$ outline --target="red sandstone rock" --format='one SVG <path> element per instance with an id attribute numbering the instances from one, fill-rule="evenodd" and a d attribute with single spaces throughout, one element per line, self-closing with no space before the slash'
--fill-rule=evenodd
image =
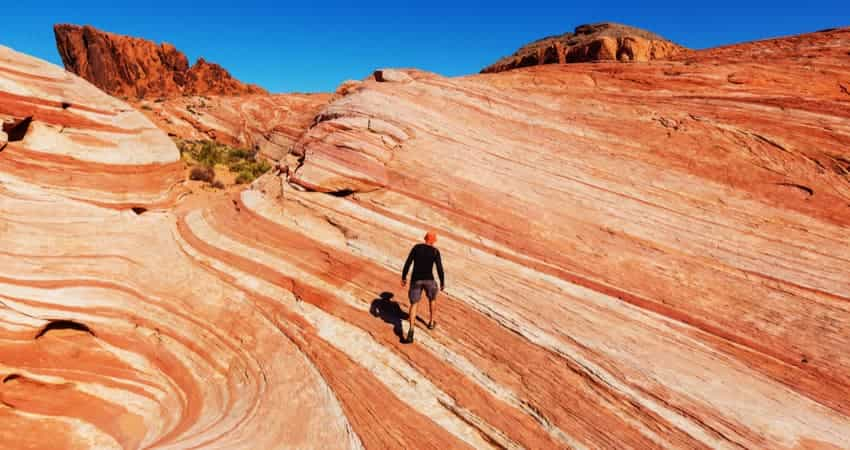
<path id="1" fill-rule="evenodd" d="M 267 316 L 253 305 L 252 295 L 233 286 L 234 279 L 198 264 L 181 249 L 174 210 L 184 170 L 173 142 L 140 113 L 64 70 L 0 46 L 0 121 L 10 124 L 9 140 L 0 155 L 0 448 L 52 449 L 229 448 L 357 447 L 358 437 L 352 433 L 338 401 L 312 363 L 278 328 L 276 315 Z M 18 136 L 19 125 L 25 117 L 33 117 L 27 128 Z"/>
<path id="2" fill-rule="evenodd" d="M 522 447 L 651 448 L 843 448 L 850 439 L 850 338 L 842 331 L 850 325 L 849 227 L 850 223 L 850 104 L 838 84 L 850 74 L 850 28 L 681 55 L 680 60 L 631 65 L 612 63 L 540 66 L 501 73 L 450 79 L 410 72 L 413 83 L 364 83 L 358 90 L 330 104 L 295 148 L 304 159 L 291 168 L 289 182 L 302 189 L 334 193 L 345 198 L 284 190 L 282 212 L 269 207 L 261 213 L 267 220 L 295 229 L 305 242 L 287 246 L 295 237 L 283 237 L 257 260 L 277 272 L 296 248 L 321 246 L 299 259 L 298 270 L 331 275 L 329 293 L 344 286 L 352 295 L 315 294 L 315 305 L 332 296 L 347 304 L 387 288 L 403 299 L 404 291 L 391 288 L 407 246 L 430 228 L 437 229 L 444 261 L 450 261 L 448 300 L 441 305 L 445 329 L 426 336 L 413 364 L 451 394 L 458 407 L 502 432 L 487 435 Z M 221 235 L 236 236 L 245 247 L 230 247 L 231 254 L 246 255 L 256 230 L 212 225 Z M 527 405 L 546 421 L 526 422 L 520 405 Z M 477 389 L 474 399 L 457 396 L 457 390 Z M 249 274 L 251 264 L 233 263 Z M 459 369 L 462 382 L 446 373 Z M 448 363 L 455 356 L 471 364 Z M 272 239 L 271 225 L 262 240 Z"/>
<path id="3" fill-rule="evenodd" d="M 183 95 L 240 95 L 266 92 L 258 86 L 244 84 L 235 79 L 219 65 L 207 62 L 201 58 L 190 68 L 187 58 L 172 45 L 165 43 L 159 45 L 147 40 L 100 31 L 90 26 L 63 25 L 54 26 L 57 47 L 66 69 L 81 76 L 112 95 L 134 98 L 146 98 L 171 97 Z"/>
<path id="4" fill-rule="evenodd" d="M 542 39 L 524 46 L 511 55 L 482 70 L 482 73 L 493 73 L 523 67 L 546 64 L 557 64 L 599 61 L 647 61 L 666 58 L 681 52 L 684 48 L 653 33 L 633 27 L 609 23 L 601 23 L 592 25 L 583 25 L 576 28 L 574 32 Z"/>
<path id="5" fill-rule="evenodd" d="M 103 32 L 87 26 L 57 25 L 55 31 L 58 49 L 67 69 L 85 78 L 97 86 L 114 95 L 131 97 L 130 101 L 159 127 L 174 137 L 185 139 L 210 139 L 237 146 L 259 149 L 261 156 L 274 160 L 282 158 L 310 124 L 317 113 L 333 97 L 329 94 L 284 94 L 270 95 L 255 86 L 246 86 L 234 79 L 220 66 L 200 59 L 190 68 L 185 56 L 168 43 L 157 45 L 146 40 Z"/>
<path id="6" fill-rule="evenodd" d="M 299 137 L 281 173 L 268 173 L 246 191 L 222 197 L 195 194 L 169 199 L 176 149 L 143 116 L 58 68 L 0 47 L 0 118 L 8 122 L 34 117 L 22 140 L 10 141 L 0 155 L 0 416 L 0 442 L 15 448 L 635 448 L 722 448 L 837 449 L 850 442 L 850 265 L 850 154 L 850 104 L 840 85 L 850 78 L 850 28 L 681 55 L 669 62 L 549 65 L 455 79 L 404 69 L 407 81 L 350 83 Z M 402 257 L 427 229 L 436 229 L 448 277 L 436 330 L 419 329 L 415 346 L 401 344 L 393 328 L 405 328 L 406 293 L 397 286 Z M 150 206 L 149 212 L 131 212 L 116 195 Z"/>

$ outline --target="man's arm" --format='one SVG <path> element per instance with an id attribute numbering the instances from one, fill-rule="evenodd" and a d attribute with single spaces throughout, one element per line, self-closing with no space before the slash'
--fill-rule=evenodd
<path id="1" fill-rule="evenodd" d="M 440 253 L 438 249 L 436 249 L 436 256 L 435 261 L 438 274 L 440 281 L 441 290 L 445 289 L 445 281 L 444 272 L 442 264 L 441 257 Z"/>
<path id="2" fill-rule="evenodd" d="M 408 256 L 403 268 L 402 277 L 402 283 L 404 284 L 406 281 L 408 273 L 414 257 L 414 253 L 413 249 L 411 249 Z"/>

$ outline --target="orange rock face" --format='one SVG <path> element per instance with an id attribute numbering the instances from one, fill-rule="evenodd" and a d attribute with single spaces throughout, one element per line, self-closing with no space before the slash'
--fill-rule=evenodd
<path id="1" fill-rule="evenodd" d="M 576 28 L 574 32 L 539 40 L 522 47 L 512 55 L 504 58 L 482 70 L 482 73 L 494 73 L 524 67 L 546 64 L 557 64 L 599 61 L 612 61 L 631 62 L 664 59 L 681 52 L 684 48 L 653 33 L 633 27 L 609 23 L 601 23 L 592 25 L 583 25 Z"/>
<path id="2" fill-rule="evenodd" d="M 190 68 L 187 57 L 172 45 L 164 43 L 158 45 L 148 40 L 100 31 L 92 27 L 61 24 L 53 28 L 59 52 L 66 69 L 81 76 L 112 95 L 133 98 L 165 98 L 183 95 L 238 95 L 264 93 L 263 89 L 254 85 L 246 85 L 235 79 L 222 66 L 200 59 Z"/>
<path id="3" fill-rule="evenodd" d="M 272 160 L 279 159 L 289 152 L 293 144 L 309 126 L 315 116 L 332 98 L 332 94 L 283 94 L 271 95 L 256 86 L 245 85 L 234 79 L 220 66 L 200 59 L 190 68 L 185 56 L 168 43 L 157 45 L 147 40 L 99 31 L 89 26 L 57 25 L 55 31 L 58 50 L 67 69 L 81 76 L 107 92 L 117 96 L 129 97 L 130 102 L 169 135 L 184 139 L 209 139 L 232 145 L 259 150 L 261 155 Z"/>
<path id="4" fill-rule="evenodd" d="M 552 65 L 453 79 L 411 70 L 347 85 L 300 136 L 280 173 L 269 173 L 242 192 L 223 198 L 193 194 L 172 198 L 168 169 L 177 152 L 148 120 L 58 69 L 4 48 L 0 54 L 0 105 L 7 145 L 0 153 L 0 408 L 0 442 L 32 448 L 716 448 L 837 449 L 850 443 L 850 287 L 850 181 L 850 100 L 842 88 L 850 76 L 850 28 L 682 55 L 675 60 L 628 66 L 616 63 Z M 447 273 L 447 288 L 438 301 L 437 329 L 418 328 L 415 345 L 404 345 L 406 294 L 398 285 L 402 259 L 428 228 L 436 230 Z M 155 163 L 160 164 L 121 194 L 151 208 L 134 212 L 115 199 L 115 176 Z M 39 158 L 66 163 L 66 183 L 16 165 Z M 77 186 L 79 173 L 88 173 L 84 192 Z"/>

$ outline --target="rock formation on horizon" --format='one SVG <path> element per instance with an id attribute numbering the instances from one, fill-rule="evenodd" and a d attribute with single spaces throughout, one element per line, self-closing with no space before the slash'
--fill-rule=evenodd
<path id="1" fill-rule="evenodd" d="M 523 46 L 512 55 L 504 58 L 482 70 L 482 73 L 494 73 L 524 67 L 546 64 L 558 64 L 600 61 L 616 61 L 627 62 L 663 59 L 681 52 L 684 48 L 654 33 L 634 27 L 611 23 L 579 25 L 574 32 L 544 38 Z"/>
<path id="2" fill-rule="evenodd" d="M 106 92 L 119 97 L 136 98 L 167 98 L 185 95 L 237 95 L 265 93 L 259 86 L 245 84 L 233 78 L 228 71 L 217 64 L 208 62 L 201 58 L 190 67 L 186 56 L 169 43 L 157 44 L 148 40 L 101 31 L 91 26 L 56 24 L 54 30 L 58 50 L 66 69 L 88 80 Z"/>
<path id="3" fill-rule="evenodd" d="M 548 65 L 485 75 L 449 78 L 414 70 L 384 71 L 360 83 L 347 83 L 298 135 L 280 170 L 268 173 L 240 192 L 194 190 L 186 183 L 174 144 L 143 115 L 56 66 L 0 46 L 0 380 L 0 447 L 80 450 L 185 448 L 508 449 L 593 448 L 642 449 L 840 449 L 850 442 L 850 142 L 850 29 L 842 29 L 696 52 L 653 64 Z M 435 331 L 419 328 L 415 345 L 404 345 L 406 290 L 399 288 L 399 266 L 426 229 L 436 229 L 447 277 Z"/>
<path id="4" fill-rule="evenodd" d="M 269 94 L 258 86 L 242 84 L 220 66 L 201 59 L 190 68 L 187 58 L 172 45 L 165 43 L 158 45 L 148 40 L 99 31 L 89 26 L 55 25 L 57 48 L 67 69 L 113 95 L 124 97 L 163 130 L 173 137 L 192 140 L 211 140 L 235 146 L 258 150 L 263 158 L 274 160 L 281 158 L 297 140 L 321 108 L 332 98 L 332 94 Z"/>

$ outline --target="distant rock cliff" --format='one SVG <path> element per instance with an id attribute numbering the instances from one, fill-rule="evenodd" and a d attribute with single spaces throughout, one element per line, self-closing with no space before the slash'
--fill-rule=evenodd
<path id="1" fill-rule="evenodd" d="M 171 136 L 183 139 L 207 139 L 258 150 L 263 157 L 275 160 L 283 156 L 308 126 L 317 112 L 331 99 L 332 94 L 287 94 L 271 95 L 257 86 L 244 84 L 234 78 L 222 66 L 200 59 L 190 67 L 186 56 L 169 43 L 156 44 L 144 39 L 104 32 L 88 26 L 56 25 L 54 29 L 58 49 L 67 70 L 79 75 L 110 94 L 128 98 L 135 107 Z"/>
<path id="2" fill-rule="evenodd" d="M 545 38 L 523 46 L 513 54 L 482 70 L 482 73 L 500 72 L 517 68 L 545 64 L 557 64 L 599 61 L 644 61 L 666 58 L 681 52 L 684 48 L 660 36 L 642 29 L 611 23 L 594 24 L 578 26 L 574 32 Z"/>
<path id="3" fill-rule="evenodd" d="M 200 59 L 190 67 L 186 56 L 169 43 L 157 44 L 148 40 L 100 31 L 90 26 L 82 26 L 61 24 L 54 26 L 57 47 L 66 69 L 86 79 L 111 95 L 139 98 L 173 97 L 183 95 L 239 95 L 265 92 L 261 87 L 242 83 L 231 76 L 228 71 L 216 64 Z"/>

